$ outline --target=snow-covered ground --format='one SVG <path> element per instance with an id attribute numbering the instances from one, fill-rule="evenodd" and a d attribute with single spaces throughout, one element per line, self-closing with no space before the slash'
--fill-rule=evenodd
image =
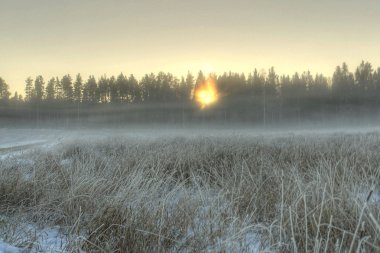
<path id="1" fill-rule="evenodd" d="M 346 133 L 347 134 L 376 132 L 380 132 L 380 127 L 352 128 L 335 128 L 305 129 L 273 129 L 265 130 L 254 128 L 214 128 L 210 126 L 202 128 L 173 128 L 167 127 L 153 126 L 150 128 L 143 127 L 139 128 L 116 128 L 110 129 L 106 128 L 94 129 L 80 129 L 74 130 L 52 129 L 22 129 L 0 128 L 0 154 L 16 150 L 25 149 L 35 146 L 45 145 L 50 146 L 66 141 L 82 139 L 89 140 L 93 140 L 110 137 L 117 137 L 121 136 L 133 138 L 153 138 L 169 136 L 185 136 L 189 137 L 202 136 L 261 136 L 274 137 L 294 135 L 314 136 L 320 134 Z"/>
<path id="2" fill-rule="evenodd" d="M 68 142 L 76 140 L 94 140 L 106 138 L 116 138 L 120 136 L 134 138 L 153 138 L 169 136 L 232 136 L 236 135 L 245 136 L 261 136 L 274 137 L 292 135 L 312 136 L 320 134 L 332 134 L 338 132 L 349 134 L 354 133 L 379 132 L 378 128 L 359 129 L 329 130 L 323 129 L 319 131 L 310 130 L 294 131 L 272 131 L 264 132 L 251 129 L 230 130 L 222 129 L 197 129 L 193 130 L 179 129 L 116 129 L 70 130 L 38 129 L 10 129 L 0 128 L 0 165 L 3 160 L 14 157 L 13 162 L 29 163 L 34 161 L 16 158 L 25 152 L 29 152 L 36 148 L 43 149 L 49 149 L 64 142 Z M 0 237 L 0 253 L 44 252 L 68 252 L 67 248 L 68 238 L 59 227 L 38 228 L 37 226 L 29 224 L 25 224 L 16 229 L 22 232 L 19 240 L 7 241 L 5 237 Z M 260 252 L 260 241 L 259 236 L 254 230 L 240 231 L 236 231 L 232 225 L 228 234 L 235 235 L 230 238 L 223 238 L 213 245 L 209 247 L 210 252 L 217 251 L 223 244 L 227 248 L 233 248 L 237 251 L 247 249 L 251 252 Z M 364 201 L 368 198 L 368 202 L 371 204 L 380 204 L 380 191 L 376 188 L 369 198 L 368 189 L 360 189 L 355 192 L 355 196 Z M 34 233 L 34 241 L 24 241 L 29 233 Z M 235 245 L 238 241 L 244 245 Z M 241 240 L 233 240 L 234 236 Z M 188 231 L 190 237 L 193 231 Z"/>
<path id="3" fill-rule="evenodd" d="M 6 243 L 1 240 L 0 241 L 0 253 L 17 253 L 21 252 L 19 248 L 13 246 Z"/>
<path id="4" fill-rule="evenodd" d="M 37 130 L 15 129 L 0 129 L 0 160 L 11 157 L 17 155 L 22 154 L 24 151 L 29 150 L 34 147 L 37 147 L 57 140 L 61 134 L 55 131 L 49 130 L 50 131 Z"/>
<path id="5" fill-rule="evenodd" d="M 12 242 L 13 245 L 5 242 L 0 237 L 0 253 L 12 253 L 35 252 L 69 252 L 68 247 L 68 240 L 66 236 L 60 232 L 60 227 L 46 228 L 41 229 L 34 225 L 29 224 L 25 224 L 17 227 L 17 231 L 18 235 L 16 240 Z M 19 247 L 14 246 L 15 245 Z"/>

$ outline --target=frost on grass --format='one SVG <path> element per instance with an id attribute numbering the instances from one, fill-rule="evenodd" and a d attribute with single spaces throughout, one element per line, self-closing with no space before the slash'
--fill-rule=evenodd
<path id="1" fill-rule="evenodd" d="M 27 223 L 31 220 L 27 220 L 25 216 L 12 217 L 2 216 L 0 220 L 0 248 L 0 252 L 8 253 L 15 252 L 73 252 L 70 243 L 81 240 L 80 236 L 69 238 L 68 230 L 59 226 L 47 226 L 43 227 L 37 224 Z"/>
<path id="2" fill-rule="evenodd" d="M 148 138 L 107 138 L 93 141 L 85 140 L 62 143 L 48 149 L 39 149 L 0 161 L 0 213 L 8 219 L 21 220 L 13 229 L 9 229 L 11 222 L 0 224 L 0 239 L 20 249 L 31 247 L 37 250 L 63 251 L 110 252 L 118 251 L 141 252 L 161 251 L 166 252 L 310 252 L 329 252 L 358 251 L 375 252 L 380 250 L 380 208 L 378 202 L 380 135 L 376 133 L 341 134 L 270 136 L 259 137 L 250 135 L 228 136 L 213 135 Z M 25 224 L 34 224 L 34 233 L 20 231 L 33 231 L 25 228 Z M 368 198 L 368 191 L 372 189 L 372 195 Z"/>

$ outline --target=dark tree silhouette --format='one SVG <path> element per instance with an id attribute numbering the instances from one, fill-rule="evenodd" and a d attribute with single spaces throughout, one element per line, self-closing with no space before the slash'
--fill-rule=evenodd
<path id="1" fill-rule="evenodd" d="M 2 103 L 3 104 L 8 102 L 10 94 L 9 90 L 9 86 L 5 81 L 4 79 L 0 78 L 0 103 Z"/>
<path id="2" fill-rule="evenodd" d="M 31 101 L 34 97 L 33 78 L 29 77 L 25 80 L 25 97 L 26 101 Z"/>
<path id="3" fill-rule="evenodd" d="M 61 85 L 63 93 L 63 97 L 62 95 L 63 100 L 68 102 L 73 101 L 73 90 L 72 79 L 70 75 L 69 74 L 64 76 L 63 76 L 61 80 Z"/>
<path id="4" fill-rule="evenodd" d="M 66 75 L 61 78 L 50 78 L 45 87 L 44 78 L 40 74 L 34 80 L 29 76 L 25 82 L 25 101 L 17 92 L 10 100 L 9 87 L 4 80 L 0 78 L 0 100 L 2 105 L 7 104 L 7 108 L 4 112 L 11 110 L 22 118 L 43 120 L 44 117 L 57 119 L 61 117 L 74 118 L 79 122 L 81 117 L 90 117 L 98 112 L 102 111 L 102 117 L 117 117 L 123 115 L 118 121 L 125 120 L 159 120 L 167 122 L 179 120 L 181 123 L 209 119 L 226 122 L 238 121 L 254 123 L 263 126 L 285 121 L 299 122 L 311 119 L 326 120 L 347 117 L 380 114 L 380 68 L 374 69 L 369 62 L 362 61 L 356 69 L 354 73 L 350 72 L 346 62 L 336 68 L 331 79 L 321 74 L 312 75 L 310 71 L 286 75 L 279 76 L 273 67 L 267 71 L 254 69 L 247 77 L 242 73 L 226 72 L 221 75 L 211 74 L 206 77 L 201 70 L 196 78 L 189 72 L 179 79 L 170 73 L 160 72 L 156 74 L 146 74 L 139 80 L 133 75 L 126 76 L 122 73 L 115 77 L 102 76 L 97 80 L 92 74 L 84 84 L 81 75 L 77 74 L 74 84 L 70 75 Z M 194 100 L 194 91 L 208 79 L 213 80 L 217 85 L 219 96 L 218 103 L 200 110 Z M 125 113 L 113 116 L 113 109 L 116 113 L 125 109 Z M 102 107 L 106 104 L 113 105 Z"/>
<path id="5" fill-rule="evenodd" d="M 40 75 L 36 77 L 34 84 L 34 97 L 36 101 L 41 102 L 44 96 L 44 80 L 42 76 Z"/>
<path id="6" fill-rule="evenodd" d="M 46 100 L 51 102 L 52 101 L 55 99 L 55 93 L 56 89 L 55 88 L 56 84 L 56 80 L 55 78 L 51 78 L 48 83 L 46 87 L 45 95 Z"/>
<path id="7" fill-rule="evenodd" d="M 79 102 L 81 102 L 82 98 L 83 82 L 81 75 L 78 73 L 76 77 L 76 79 L 74 83 L 74 87 L 73 96 L 74 101 Z"/>

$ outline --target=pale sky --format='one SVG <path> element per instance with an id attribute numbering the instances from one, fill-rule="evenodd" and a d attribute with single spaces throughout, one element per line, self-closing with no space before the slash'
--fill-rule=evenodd
<path id="1" fill-rule="evenodd" d="M 102 74 L 117 75 L 121 72 L 127 75 L 134 74 L 139 77 L 146 73 L 162 71 L 170 72 L 178 76 L 185 75 L 189 69 L 195 76 L 200 71 L 222 73 L 228 70 L 247 73 L 255 68 L 264 69 L 274 66 L 278 74 L 292 74 L 296 71 L 310 70 L 314 74 L 318 72 L 331 76 L 336 65 L 347 62 L 352 72 L 362 59 L 372 63 L 374 67 L 380 67 L 380 0 L 235 0 L 231 1 L 215 0 L 133 0 L 0 0 L 0 75 L 10 86 L 12 92 L 19 91 L 24 92 L 24 80 L 29 76 L 43 75 L 46 81 L 52 77 L 70 74 L 74 77 L 79 71 L 85 80 L 90 73 L 99 78 Z"/>

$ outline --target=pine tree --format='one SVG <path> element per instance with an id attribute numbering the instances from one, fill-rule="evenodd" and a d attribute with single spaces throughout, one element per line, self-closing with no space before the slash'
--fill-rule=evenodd
<path id="1" fill-rule="evenodd" d="M 26 101 L 31 101 L 34 97 L 34 96 L 33 79 L 30 77 L 28 77 L 25 82 L 26 83 L 25 86 L 25 97 Z"/>
<path id="2" fill-rule="evenodd" d="M 128 81 L 125 75 L 122 74 L 124 73 L 120 73 L 116 80 L 116 86 L 118 87 L 119 95 L 119 101 L 123 103 L 124 102 L 128 102 L 128 96 L 129 92 Z"/>
<path id="3" fill-rule="evenodd" d="M 86 100 L 91 103 L 98 103 L 100 99 L 99 96 L 99 92 L 96 80 L 94 76 L 89 76 L 88 80 L 85 85 L 85 90 L 86 94 L 83 94 L 86 96 Z"/>
<path id="4" fill-rule="evenodd" d="M 42 76 L 40 75 L 38 76 L 37 76 L 34 83 L 34 87 L 35 99 L 38 101 L 42 101 L 44 93 L 44 80 Z"/>
<path id="5" fill-rule="evenodd" d="M 104 75 L 105 76 L 102 76 L 98 82 L 98 87 L 100 99 L 101 104 L 102 103 L 106 103 L 108 102 L 109 94 L 109 82 L 108 78 Z"/>
<path id="6" fill-rule="evenodd" d="M 265 77 L 263 74 L 259 74 L 258 70 L 256 69 L 254 69 L 252 81 L 252 90 L 254 95 L 257 96 L 261 96 L 262 92 L 263 94 L 264 88 Z"/>
<path id="7" fill-rule="evenodd" d="M 272 97 L 276 95 L 277 88 L 278 84 L 278 76 L 275 71 L 274 68 L 275 67 L 271 67 L 268 72 L 268 73 L 265 84 L 265 92 L 267 96 L 272 96 Z"/>
<path id="8" fill-rule="evenodd" d="M 78 73 L 76 77 L 76 79 L 74 85 L 74 90 L 73 97 L 74 101 L 79 102 L 83 101 L 82 100 L 82 96 L 83 82 L 81 75 Z"/>
<path id="9" fill-rule="evenodd" d="M 194 90 L 194 76 L 189 72 L 188 72 L 186 77 L 184 91 L 184 99 L 188 101 L 191 99 L 193 88 Z"/>
<path id="10" fill-rule="evenodd" d="M 51 101 L 53 101 L 55 98 L 56 84 L 56 80 L 55 78 L 51 78 L 48 83 L 46 87 L 46 91 L 45 92 L 46 96 L 46 100 Z"/>
<path id="11" fill-rule="evenodd" d="M 198 74 L 195 84 L 195 89 L 197 89 L 200 85 L 204 83 L 206 79 L 202 71 L 199 71 Z"/>
<path id="12" fill-rule="evenodd" d="M 63 99 L 66 101 L 72 101 L 73 99 L 73 92 L 72 79 L 70 75 L 66 75 L 62 77 L 61 82 L 62 89 L 63 93 Z"/>
<path id="13" fill-rule="evenodd" d="M 140 103 L 141 101 L 141 89 L 139 84 L 137 80 L 134 76 L 135 75 L 130 75 L 128 79 L 128 81 L 131 93 L 130 91 L 130 95 L 131 94 L 130 98 L 131 102 L 136 103 Z"/>
<path id="14" fill-rule="evenodd" d="M 155 76 L 152 72 L 151 74 L 147 74 L 141 79 L 140 83 L 142 95 L 142 98 L 143 102 L 151 102 L 155 100 L 155 80 Z"/>
<path id="15" fill-rule="evenodd" d="M 114 76 L 112 76 L 109 81 L 110 93 L 110 102 L 113 103 L 118 103 L 119 101 L 119 91 L 118 87 L 116 83 L 116 80 Z"/>
<path id="16" fill-rule="evenodd" d="M 360 65 L 357 68 L 355 72 L 355 83 L 358 89 L 357 90 L 363 95 L 369 95 L 373 94 L 374 89 L 373 80 L 373 72 L 372 65 L 368 62 L 366 62 L 362 61 Z"/>
<path id="17" fill-rule="evenodd" d="M 55 86 L 55 92 L 56 100 L 60 101 L 63 100 L 64 94 L 63 96 L 63 91 L 62 84 L 58 77 L 56 77 Z"/>
<path id="18" fill-rule="evenodd" d="M 355 92 L 355 85 L 353 73 L 349 72 L 348 67 L 346 63 L 343 63 L 341 67 L 337 66 L 332 79 L 332 92 L 335 99 L 339 102 L 346 102 L 354 96 Z"/>
<path id="19" fill-rule="evenodd" d="M 0 101 L 3 102 L 7 102 L 9 99 L 10 94 L 9 89 L 9 87 L 7 83 L 0 77 Z"/>

